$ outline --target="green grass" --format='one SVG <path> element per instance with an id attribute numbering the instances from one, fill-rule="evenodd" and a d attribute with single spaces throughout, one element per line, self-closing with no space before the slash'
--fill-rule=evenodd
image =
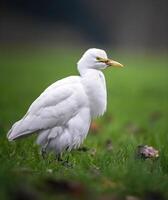
<path id="1" fill-rule="evenodd" d="M 168 117 L 168 58 L 163 55 L 152 54 L 146 55 L 126 54 L 116 53 L 112 56 L 117 60 L 126 65 L 125 69 L 107 69 L 105 73 L 108 89 L 108 108 L 106 114 L 96 121 L 96 130 L 92 129 L 89 134 L 83 145 L 90 149 L 86 152 L 80 151 L 72 151 L 69 156 L 70 161 L 74 167 L 66 167 L 55 161 L 53 154 L 44 160 L 39 154 L 39 150 L 35 143 L 35 136 L 9 143 L 6 138 L 6 133 L 12 124 L 20 118 L 24 114 L 31 103 L 48 85 L 59 79 L 72 74 L 78 74 L 75 65 L 81 54 L 77 51 L 64 51 L 52 50 L 44 51 L 36 49 L 31 51 L 12 50 L 7 52 L 1 52 L 0 57 L 0 89 L 1 93 L 0 102 L 0 199 L 15 199 L 19 196 L 25 195 L 39 199 L 55 199 L 55 197 L 62 199 L 76 198 L 83 199 L 88 198 L 92 199 L 107 196 L 117 196 L 117 198 L 126 198 L 126 196 L 136 196 L 142 198 L 151 198 L 151 196 L 168 198 L 168 125 L 167 121 Z M 154 146 L 160 153 L 159 159 L 155 160 L 140 160 L 135 158 L 135 153 L 136 147 L 140 144 L 145 144 Z M 68 189 L 61 186 L 60 180 L 64 180 L 66 184 L 79 184 Z M 112 150 L 108 149 L 107 141 L 112 142 Z M 68 154 L 64 154 L 65 159 Z M 53 183 L 47 183 L 53 180 Z"/>

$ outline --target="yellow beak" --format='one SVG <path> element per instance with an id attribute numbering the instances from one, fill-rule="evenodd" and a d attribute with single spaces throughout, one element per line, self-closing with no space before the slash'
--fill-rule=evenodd
<path id="1" fill-rule="evenodd" d="M 111 59 L 108 59 L 97 57 L 97 59 L 99 62 L 103 62 L 104 63 L 108 66 L 117 67 L 125 67 L 120 63 Z"/>
<path id="2" fill-rule="evenodd" d="M 125 66 L 120 63 L 116 61 L 109 59 L 107 59 L 105 63 L 109 66 L 116 67 L 123 67 Z"/>

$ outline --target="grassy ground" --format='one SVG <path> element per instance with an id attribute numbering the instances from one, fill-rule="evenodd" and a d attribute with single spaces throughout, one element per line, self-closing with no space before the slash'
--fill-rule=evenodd
<path id="1" fill-rule="evenodd" d="M 10 126 L 24 114 L 31 103 L 47 86 L 56 80 L 72 74 L 77 74 L 75 64 L 81 54 L 76 51 L 65 51 L 52 50 L 43 52 L 36 49 L 32 51 L 11 51 L 7 53 L 1 51 L 0 62 L 0 89 L 1 93 L 0 104 L 0 199 L 17 199 L 26 196 L 27 199 L 58 199 L 95 199 L 129 199 L 133 196 L 142 199 L 168 199 L 168 125 L 167 121 L 168 117 L 168 57 L 161 55 L 142 55 L 130 54 L 126 55 L 114 53 L 113 57 L 117 60 L 126 65 L 126 69 L 107 69 L 105 73 L 108 87 L 108 109 L 105 115 L 100 119 L 96 120 L 91 129 L 88 136 L 83 145 L 83 151 L 74 151 L 70 153 L 69 158 L 74 167 L 66 167 L 55 161 L 52 154 L 46 159 L 41 158 L 38 147 L 34 143 L 35 136 L 9 143 L 6 138 L 6 133 Z M 141 144 L 145 144 L 153 146 L 160 151 L 160 157 L 156 160 L 143 160 L 135 158 L 135 153 L 136 147 Z M 69 155 L 65 154 L 64 159 Z"/>

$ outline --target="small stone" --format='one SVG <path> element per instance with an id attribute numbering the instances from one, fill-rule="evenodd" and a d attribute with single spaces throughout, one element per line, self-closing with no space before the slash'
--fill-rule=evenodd
<path id="1" fill-rule="evenodd" d="M 159 151 L 155 149 L 151 146 L 145 145 L 139 145 L 137 148 L 137 155 L 140 157 L 145 159 L 150 158 L 158 158 L 159 156 Z"/>

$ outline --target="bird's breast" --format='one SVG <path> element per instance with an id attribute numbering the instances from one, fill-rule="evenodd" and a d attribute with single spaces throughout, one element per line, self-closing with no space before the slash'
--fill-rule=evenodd
<path id="1" fill-rule="evenodd" d="M 106 83 L 105 80 L 103 73 L 99 71 L 98 73 L 91 73 L 85 77 L 85 80 L 83 80 L 83 84 L 85 89 L 86 95 L 87 93 L 90 109 L 90 110 L 92 118 L 102 115 L 106 111 L 107 101 Z"/>

